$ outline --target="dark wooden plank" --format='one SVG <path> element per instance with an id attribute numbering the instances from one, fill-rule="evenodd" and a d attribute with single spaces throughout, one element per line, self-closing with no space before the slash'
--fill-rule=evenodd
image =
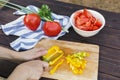
<path id="1" fill-rule="evenodd" d="M 115 64 L 111 63 L 108 59 L 107 61 L 106 58 L 100 58 L 103 60 L 100 60 L 99 67 L 99 72 L 101 72 L 105 74 L 113 76 L 118 77 L 120 78 L 120 64 L 117 64 L 113 63 Z M 106 60 L 106 61 L 105 62 L 105 60 Z"/>
<path id="2" fill-rule="evenodd" d="M 0 60 L 0 76 L 7 78 L 11 73 L 17 65 L 17 64 L 10 61 L 4 60 Z"/>
<path id="3" fill-rule="evenodd" d="M 4 46 L 9 48 L 12 49 L 9 45 L 12 41 L 16 39 L 18 37 L 12 36 L 6 36 L 2 31 L 1 29 L 0 32 L 0 46 Z"/>
<path id="4" fill-rule="evenodd" d="M 104 47 L 100 47 L 100 54 L 99 52 L 100 56 L 100 60 L 108 62 L 112 64 L 116 64 L 116 65 L 120 66 L 120 50 L 110 48 Z"/>
<path id="5" fill-rule="evenodd" d="M 102 31 L 95 36 L 90 38 L 88 38 L 88 42 L 97 44 L 102 46 L 111 47 L 109 48 L 119 49 L 120 51 L 120 44 L 117 43 L 120 43 L 120 30 L 113 29 L 111 28 L 105 27 Z"/>
<path id="6" fill-rule="evenodd" d="M 58 39 L 65 40 L 78 42 L 87 43 L 91 43 L 95 44 L 100 45 L 100 54 L 99 71 L 99 75 L 98 80 L 120 80 L 120 58 L 119 60 L 120 54 L 120 29 L 119 25 L 120 23 L 119 18 L 120 20 L 120 14 L 118 13 L 114 13 L 101 10 L 97 9 L 93 9 L 96 10 L 103 14 L 106 20 L 106 24 L 102 31 L 100 31 L 100 33 L 95 36 L 88 38 L 84 38 L 75 33 L 71 27 L 70 29 L 70 33 L 68 33 L 62 37 L 61 37 Z M 80 5 L 67 4 L 62 2 L 58 2 L 54 0 L 26 0 L 22 1 L 14 0 L 9 0 L 11 1 L 18 4 L 25 6 L 29 5 L 30 4 L 40 7 L 43 4 L 48 4 L 52 10 L 54 12 L 58 14 L 68 15 L 69 16 L 75 11 L 79 9 L 87 8 L 89 7 L 79 6 Z M 4 24 L 16 19 L 19 16 L 15 16 L 12 14 L 14 11 L 14 10 L 6 8 L 2 8 L 4 9 L 0 10 L 1 14 L 0 15 L 0 23 Z M 11 48 L 9 46 L 9 43 L 15 39 L 17 38 L 13 36 L 8 36 L 4 35 L 2 31 L 0 29 L 0 46 L 3 46 Z M 15 67 L 15 63 L 14 65 L 10 63 L 6 63 L 6 69 L 8 65 L 8 64 L 12 66 L 8 68 L 7 72 L 4 72 L 5 68 L 1 71 L 2 67 L 0 67 L 0 76 L 3 71 L 4 75 L 2 76 L 8 76 L 10 74 L 9 70 L 12 71 Z M 42 78 L 41 80 L 46 80 L 46 78 Z M 5 16 L 2 15 L 4 14 Z M 49 80 L 48 78 L 47 80 Z"/>
<path id="7" fill-rule="evenodd" d="M 102 73 L 97 74 L 99 75 L 98 78 L 98 80 L 120 80 L 120 78 L 109 75 Z"/>
<path id="8" fill-rule="evenodd" d="M 0 10 L 1 15 L 0 16 L 0 24 L 5 24 L 14 20 L 18 18 L 18 16 L 14 16 L 13 14 L 14 10 L 8 8 L 4 8 Z M 9 14 L 8 15 L 8 13 L 9 13 Z"/>
<path id="9" fill-rule="evenodd" d="M 76 33 L 75 32 L 72 28 L 70 28 L 70 32 L 62 37 L 58 38 L 64 40 L 73 41 L 87 43 L 91 43 L 96 44 L 102 46 L 110 47 L 114 49 L 119 49 L 120 51 L 120 43 L 119 45 L 120 41 L 120 30 L 118 30 L 110 28 L 105 27 L 103 30 L 102 30 L 96 35 L 92 37 L 86 38 L 82 37 Z"/>

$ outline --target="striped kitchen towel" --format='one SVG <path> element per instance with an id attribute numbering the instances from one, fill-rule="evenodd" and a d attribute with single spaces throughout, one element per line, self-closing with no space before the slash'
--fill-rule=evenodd
<path id="1" fill-rule="evenodd" d="M 17 19 L 11 22 L 4 25 L 1 25 L 3 32 L 7 35 L 12 35 L 19 36 L 17 39 L 10 43 L 10 45 L 13 49 L 17 51 L 22 50 L 27 50 L 33 48 L 38 42 L 39 41 L 44 38 L 58 39 L 59 37 L 65 35 L 66 32 L 68 32 L 68 28 L 69 29 L 71 25 L 69 19 L 69 17 L 67 16 L 62 15 L 58 15 L 54 13 L 52 13 L 52 17 L 54 20 L 55 21 L 59 22 L 62 26 L 62 27 L 65 29 L 61 31 L 59 35 L 54 37 L 50 37 L 45 35 L 42 29 L 42 27 L 44 23 L 44 21 L 41 21 L 41 23 L 36 31 L 32 31 L 30 30 L 26 27 L 25 26 L 23 21 L 24 17 L 23 13 L 24 15 L 24 13 L 20 11 L 17 11 L 12 14 L 21 15 L 23 16 L 21 16 Z M 32 11 L 37 12 L 38 10 L 38 8 L 32 5 L 30 5 L 26 7 L 32 10 Z"/>

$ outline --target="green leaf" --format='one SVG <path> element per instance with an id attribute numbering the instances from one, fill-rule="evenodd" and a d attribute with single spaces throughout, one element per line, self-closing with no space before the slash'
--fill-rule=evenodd
<path id="1" fill-rule="evenodd" d="M 38 13 L 43 20 L 48 21 L 53 21 L 52 17 L 51 16 L 51 11 L 49 7 L 50 6 L 43 4 L 45 5 L 42 5 L 38 12 Z"/>

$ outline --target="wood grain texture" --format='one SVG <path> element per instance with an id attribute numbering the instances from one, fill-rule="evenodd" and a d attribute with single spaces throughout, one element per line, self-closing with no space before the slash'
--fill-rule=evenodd
<path id="1" fill-rule="evenodd" d="M 48 71 L 44 72 L 43 77 L 51 78 L 61 80 L 97 80 L 98 74 L 98 70 L 99 54 L 99 46 L 97 45 L 90 44 L 80 43 L 67 41 L 57 40 L 43 39 L 43 40 L 39 42 L 36 46 L 37 48 L 42 47 L 46 48 L 47 49 L 48 49 L 53 46 L 55 45 L 59 46 L 62 51 L 63 49 L 64 55 L 65 56 L 67 56 L 67 54 L 72 54 L 76 52 L 85 51 L 89 53 L 90 53 L 90 55 L 87 59 L 87 65 L 83 73 L 84 74 L 78 75 L 73 74 L 69 68 L 69 67 L 66 63 L 65 61 L 56 72 L 55 74 L 51 75 L 50 75 Z"/>
<path id="2" fill-rule="evenodd" d="M 91 8 L 84 6 L 76 5 L 72 4 L 68 4 L 61 2 L 59 2 L 55 0 L 22 0 L 24 1 L 16 0 L 9 0 L 12 2 L 16 3 L 20 5 L 26 6 L 32 4 L 30 5 L 34 5 L 38 7 L 39 7 L 43 4 L 45 4 L 49 5 L 53 12 L 59 14 L 70 16 L 73 12 L 79 9 L 87 8 L 96 10 L 97 11 L 101 13 L 105 18 L 106 22 L 105 26 L 100 32 L 100 33 L 92 37 L 86 38 L 82 37 L 75 33 L 75 32 L 72 27 L 69 29 L 69 33 L 65 34 L 65 35 L 59 38 L 59 40 L 72 41 L 82 43 L 86 43 L 95 44 L 100 46 L 99 57 L 99 69 L 98 80 L 120 80 L 120 15 L 119 13 L 115 13 L 102 10 L 93 8 Z M 0 10 L 1 14 L 0 15 L 0 24 L 5 24 L 13 20 L 14 20 L 19 17 L 12 14 L 15 10 L 13 10 L 5 7 Z M 8 77 L 10 73 L 14 68 L 14 65 L 17 65 L 12 62 L 6 61 L 7 62 L 0 61 L 0 76 Z M 6 36 L 0 29 L 0 46 L 4 46 L 9 48 L 10 49 L 9 43 L 16 39 L 18 37 L 12 36 Z M 54 79 L 42 78 L 39 80 L 52 80 Z M 8 70 L 8 65 L 11 66 Z M 3 65 L 4 62 L 4 68 L 2 67 Z"/>

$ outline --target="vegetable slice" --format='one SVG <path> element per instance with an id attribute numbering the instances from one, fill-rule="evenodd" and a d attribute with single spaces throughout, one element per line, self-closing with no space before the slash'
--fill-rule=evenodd
<path id="1" fill-rule="evenodd" d="M 102 23 L 97 19 L 86 9 L 82 10 L 84 11 L 76 12 L 74 19 L 75 21 L 75 26 L 79 29 L 87 31 L 91 31 L 99 29 L 102 25 Z"/>
<path id="2" fill-rule="evenodd" d="M 79 53 L 75 53 L 71 55 L 69 55 L 66 57 L 67 63 L 67 65 L 68 63 L 70 68 L 74 74 L 82 74 L 84 69 L 85 69 L 87 62 L 85 59 L 85 57 L 89 56 L 90 55 L 86 52 L 77 52 Z"/>

